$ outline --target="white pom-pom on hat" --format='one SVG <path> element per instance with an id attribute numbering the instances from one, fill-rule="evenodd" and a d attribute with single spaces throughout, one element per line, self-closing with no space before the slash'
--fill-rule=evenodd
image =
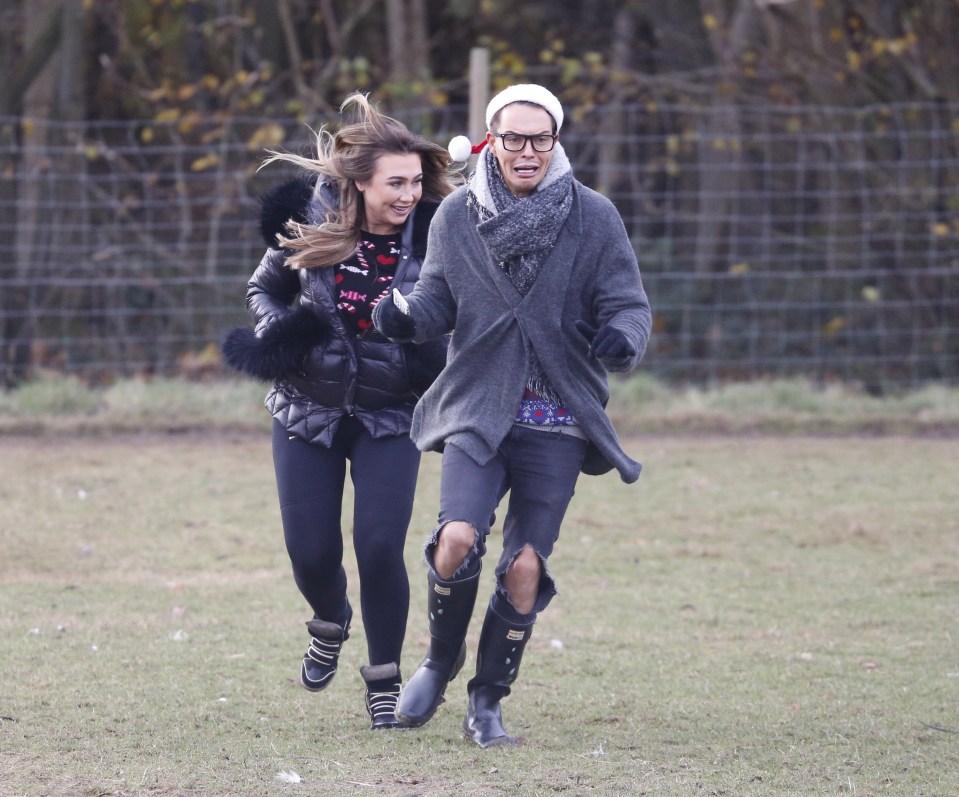
<path id="1" fill-rule="evenodd" d="M 485 119 L 488 130 L 493 118 L 502 108 L 509 104 L 522 101 L 538 105 L 545 109 L 555 121 L 557 134 L 560 130 L 564 119 L 564 113 L 559 99 L 547 89 L 537 84 L 515 84 L 508 87 L 494 96 L 487 106 Z"/>
<path id="2" fill-rule="evenodd" d="M 472 145 L 468 137 L 464 135 L 457 135 L 449 142 L 448 151 L 454 162 L 463 162 L 467 161 L 472 153 Z"/>
<path id="3" fill-rule="evenodd" d="M 468 137 L 461 135 L 457 135 L 451 140 L 448 146 L 448 151 L 453 161 L 457 163 L 462 163 L 467 161 L 472 154 L 477 154 L 482 150 L 486 143 L 485 139 L 480 143 L 476 145 L 472 145 Z"/>

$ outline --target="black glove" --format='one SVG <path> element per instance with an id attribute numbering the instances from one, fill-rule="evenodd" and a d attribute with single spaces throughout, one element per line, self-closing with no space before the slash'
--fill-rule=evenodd
<path id="1" fill-rule="evenodd" d="M 299 369 L 307 355 L 313 347 L 330 340 L 331 326 L 327 320 L 318 316 L 308 306 L 300 308 L 275 320 L 258 337 L 253 330 L 246 327 L 236 327 L 229 331 L 222 342 L 221 349 L 227 364 L 235 370 L 258 379 L 272 380 Z"/>
<path id="2" fill-rule="evenodd" d="M 429 388 L 446 365 L 448 346 L 448 335 L 444 337 L 421 344 L 408 343 L 403 345 L 406 355 L 407 370 L 412 390 L 415 395 L 419 397 Z"/>
<path id="3" fill-rule="evenodd" d="M 392 292 L 380 301 L 374 314 L 374 321 L 376 329 L 387 338 L 397 341 L 410 341 L 415 335 L 416 329 L 414 320 L 399 309 L 394 302 Z"/>
<path id="4" fill-rule="evenodd" d="M 576 320 L 575 324 L 576 328 L 590 344 L 590 354 L 599 359 L 606 359 L 610 360 L 621 359 L 635 355 L 636 351 L 621 331 L 608 324 L 601 327 L 597 330 L 582 320 Z"/>

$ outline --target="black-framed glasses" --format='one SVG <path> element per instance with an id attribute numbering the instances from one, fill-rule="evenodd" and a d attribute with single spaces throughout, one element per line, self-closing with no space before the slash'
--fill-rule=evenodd
<path id="1" fill-rule="evenodd" d="M 504 133 L 495 133 L 494 136 L 500 138 L 505 150 L 513 152 L 519 152 L 525 149 L 527 142 L 530 142 L 534 151 L 539 152 L 546 152 L 551 151 L 554 147 L 558 136 L 551 134 L 544 134 L 526 135 L 509 132 Z"/>

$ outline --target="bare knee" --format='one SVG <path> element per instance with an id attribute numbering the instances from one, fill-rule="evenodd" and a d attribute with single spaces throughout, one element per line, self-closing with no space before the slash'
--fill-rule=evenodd
<path id="1" fill-rule="evenodd" d="M 462 564 L 474 546 L 476 538 L 476 531 L 472 525 L 463 521 L 451 521 L 444 525 L 439 534 L 435 550 L 433 554 L 434 566 L 438 575 L 444 579 L 449 579 Z"/>
<path id="2" fill-rule="evenodd" d="M 511 603 L 518 612 L 525 614 L 530 613 L 533 609 L 539 589 L 540 580 L 542 572 L 542 565 L 538 555 L 531 547 L 527 546 L 511 561 L 508 569 L 503 576 L 503 586 Z"/>
<path id="3" fill-rule="evenodd" d="M 542 568 L 540 556 L 527 544 L 513 560 L 509 567 L 507 573 L 512 575 L 512 579 L 525 584 L 538 585 Z"/>

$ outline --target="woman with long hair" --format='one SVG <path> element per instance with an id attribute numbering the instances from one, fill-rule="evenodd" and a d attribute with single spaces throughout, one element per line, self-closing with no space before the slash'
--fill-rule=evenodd
<path id="1" fill-rule="evenodd" d="M 310 607 L 309 644 L 300 668 L 300 683 L 311 692 L 326 689 L 335 674 L 342 645 L 349 636 L 353 614 L 343 565 L 344 537 L 340 521 L 347 465 L 354 490 L 352 538 L 359 576 L 360 607 L 370 663 L 361 668 L 372 729 L 396 727 L 395 707 L 401 687 L 400 660 L 409 607 L 409 583 L 403 555 L 421 454 L 408 438 L 415 401 L 445 364 L 446 345 L 413 346 L 390 342 L 373 328 L 372 309 L 394 289 L 408 294 L 419 277 L 430 220 L 440 201 L 453 189 L 448 152 L 375 109 L 364 94 L 353 94 L 342 104 L 341 111 L 353 110 L 358 118 L 333 133 L 323 128 L 317 135 L 314 157 L 273 152 L 266 162 L 292 162 L 307 174 L 270 192 L 262 202 L 261 229 L 269 248 L 248 283 L 246 305 L 255 327 L 232 329 L 222 345 L 227 362 L 241 372 L 274 381 L 264 403 L 273 416 L 273 455 L 284 536 L 297 586 Z"/>

